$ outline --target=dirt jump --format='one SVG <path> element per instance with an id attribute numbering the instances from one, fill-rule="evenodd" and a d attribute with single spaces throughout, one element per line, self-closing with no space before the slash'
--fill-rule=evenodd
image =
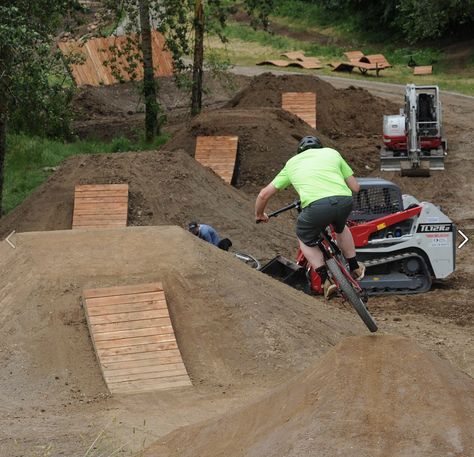
<path id="1" fill-rule="evenodd" d="M 382 114 L 397 112 L 400 88 L 357 88 L 336 79 L 339 89 L 316 77 L 265 74 L 251 78 L 240 76 L 232 90 L 218 89 L 201 114 L 190 121 L 178 99 L 166 98 L 166 109 L 174 113 L 171 139 L 160 151 L 77 156 L 66 161 L 46 182 L 0 222 L 0 389 L 0 454 L 13 457 L 27 455 L 108 456 L 117 453 L 134 456 L 368 456 L 474 456 L 474 326 L 472 243 L 457 252 L 457 271 L 427 293 L 413 296 L 383 296 L 370 298 L 369 306 L 381 329 L 372 337 L 353 310 L 338 299 L 325 302 L 273 279 L 183 230 L 192 219 L 213 225 L 221 235 L 232 239 L 233 249 L 247 251 L 264 262 L 279 253 L 294 259 L 297 245 L 294 229 L 295 212 L 286 213 L 266 224 L 256 225 L 252 214 L 257 190 L 269 182 L 294 152 L 301 136 L 317 134 L 326 145 L 338 148 L 359 176 L 380 176 L 397 182 L 405 192 L 439 205 L 469 237 L 474 234 L 470 170 L 474 100 L 442 94 L 450 148 L 445 171 L 419 181 L 379 171 L 377 144 L 381 142 Z M 174 332 L 192 387 L 127 395 L 111 395 L 103 379 L 91 340 L 82 303 L 84 290 L 135 285 L 162 282 Z M 86 137 L 113 124 L 119 130 L 143 119 L 128 85 L 84 89 L 76 101 L 76 124 Z M 72 230 L 75 186 L 83 184 L 129 184 L 127 226 L 123 228 Z M 232 186 L 193 159 L 198 135 L 238 135 L 237 169 Z M 317 92 L 317 130 L 281 108 L 281 91 Z M 285 190 L 272 202 L 271 210 L 292 201 L 296 194 Z"/>
<path id="2" fill-rule="evenodd" d="M 346 338 L 313 366 L 287 383 L 265 395 L 253 404 L 199 426 L 186 427 L 172 434 L 163 443 L 155 444 L 145 452 L 145 456 L 218 456 L 222 455 L 245 456 L 355 456 L 422 456 L 471 455 L 474 451 L 474 431 L 464 426 L 471 421 L 474 406 L 473 381 L 471 377 L 450 370 L 449 365 L 433 355 L 422 350 L 407 339 L 387 335 Z M 431 414 L 435 408 L 440 415 Z"/>

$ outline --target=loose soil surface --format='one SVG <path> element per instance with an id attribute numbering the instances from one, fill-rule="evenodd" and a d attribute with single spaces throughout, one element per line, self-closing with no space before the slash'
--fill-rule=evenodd
<path id="1" fill-rule="evenodd" d="M 449 151 L 444 172 L 433 173 L 430 178 L 404 178 L 377 170 L 382 115 L 399 112 L 405 90 L 398 86 L 374 84 L 361 89 L 349 88 L 350 80 L 330 79 L 337 89 L 316 77 L 262 75 L 254 79 L 250 85 L 227 102 L 221 100 L 190 122 L 184 114 L 173 127 L 177 134 L 161 151 L 76 157 L 66 161 L 48 181 L 0 222 L 0 237 L 22 231 L 11 238 L 17 249 L 0 242 L 0 388 L 2 404 L 0 447 L 2 455 L 54 455 L 83 456 L 96 437 L 101 434 L 88 456 L 109 455 L 123 445 L 129 454 L 147 447 L 170 431 L 176 431 L 146 452 L 150 455 L 254 456 L 331 455 L 373 455 L 422 456 L 469 455 L 473 454 L 474 328 L 472 241 L 457 253 L 457 272 L 425 295 L 373 297 L 369 306 L 381 326 L 380 337 L 344 338 L 367 333 L 357 316 L 335 299 L 327 304 L 317 297 L 309 297 L 245 266 L 227 254 L 170 225 L 184 226 L 191 218 L 209 223 L 234 241 L 234 246 L 266 260 L 280 253 L 292 258 L 296 249 L 293 225 L 295 214 L 285 214 L 268 224 L 254 225 L 252 214 L 256 190 L 270 180 L 294 150 L 300 136 L 318 133 L 326 144 L 338 148 L 359 175 L 381 176 L 397 182 L 405 192 L 439 205 L 468 236 L 474 236 L 474 211 L 468 202 L 474 197 L 471 181 L 474 110 L 473 98 L 443 94 Z M 178 341 L 194 388 L 110 399 L 96 362 L 80 302 L 82 288 L 142 283 L 163 280 Z M 132 227 L 117 230 L 71 231 L 74 184 L 128 182 L 130 186 L 129 226 L 163 225 L 163 227 Z M 234 188 L 193 160 L 195 137 L 201 134 L 239 134 L 239 174 Z M 318 130 L 314 130 L 294 116 L 279 109 L 279 91 L 318 91 Z M 91 94 L 91 124 L 104 127 L 115 112 L 107 94 L 96 105 Z M 294 197 L 288 192 L 272 202 L 273 209 Z M 129 99 L 118 96 L 117 106 L 130 107 Z"/>
<path id="2" fill-rule="evenodd" d="M 124 136 L 131 139 L 137 139 L 143 133 L 144 115 L 144 105 L 139 84 L 131 82 L 121 84 L 97 87 L 85 86 L 79 89 L 73 101 L 73 133 L 82 139 L 100 139 L 107 140 L 120 136 Z M 158 98 L 163 114 L 167 120 L 166 130 L 173 131 L 179 123 L 189 118 L 189 107 L 190 93 L 186 85 L 178 86 L 173 78 L 163 77 L 157 79 L 159 89 Z M 219 106 L 227 102 L 230 97 L 247 84 L 249 78 L 245 76 L 229 74 L 218 76 L 206 75 L 204 86 L 203 101 L 203 108 Z"/>
<path id="3" fill-rule="evenodd" d="M 186 427 L 167 437 L 166 441 L 153 445 L 144 456 L 216 456 L 220 455 L 290 457 L 313 456 L 381 456 L 428 455 L 432 456 L 469 455 L 474 451 L 474 431 L 464 427 L 470 420 L 474 406 L 474 379 L 452 370 L 449 365 L 432 354 L 422 350 L 407 339 L 391 336 L 347 338 L 308 370 L 292 379 L 251 405 L 243 407 L 232 413 L 196 426 Z M 432 415 L 433 408 L 440 414 Z M 399 357 L 404 352 L 407 357 Z M 429 381 L 424 386 L 423 379 Z"/>

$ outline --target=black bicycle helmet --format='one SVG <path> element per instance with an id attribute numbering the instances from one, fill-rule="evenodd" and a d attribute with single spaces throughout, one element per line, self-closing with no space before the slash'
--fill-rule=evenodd
<path id="1" fill-rule="evenodd" d="M 304 136 L 300 141 L 298 146 L 297 153 L 298 154 L 308 149 L 323 148 L 323 146 L 319 138 L 314 136 Z"/>

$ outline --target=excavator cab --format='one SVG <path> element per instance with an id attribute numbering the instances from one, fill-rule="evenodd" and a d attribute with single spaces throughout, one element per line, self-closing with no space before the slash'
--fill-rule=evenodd
<path id="1" fill-rule="evenodd" d="M 381 166 L 381 171 L 400 171 L 402 176 L 430 176 L 430 170 L 444 170 L 444 159 L 447 148 L 447 142 L 443 136 L 442 117 L 442 111 L 438 86 L 416 86 L 409 83 L 406 88 L 405 101 L 405 106 L 398 115 L 384 115 L 383 132 L 383 145 L 380 152 Z"/>

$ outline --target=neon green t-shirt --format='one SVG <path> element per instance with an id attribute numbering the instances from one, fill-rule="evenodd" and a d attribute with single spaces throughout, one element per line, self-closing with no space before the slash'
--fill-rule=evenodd
<path id="1" fill-rule="evenodd" d="M 286 165 L 274 179 L 271 183 L 279 190 L 288 187 L 291 183 L 299 195 L 302 208 L 313 202 L 322 198 L 333 196 L 351 196 L 352 192 L 345 182 L 345 179 L 353 175 L 353 171 L 350 167 L 336 150 L 329 148 L 320 148 L 316 149 L 309 149 L 296 155 L 287 161 Z"/>

